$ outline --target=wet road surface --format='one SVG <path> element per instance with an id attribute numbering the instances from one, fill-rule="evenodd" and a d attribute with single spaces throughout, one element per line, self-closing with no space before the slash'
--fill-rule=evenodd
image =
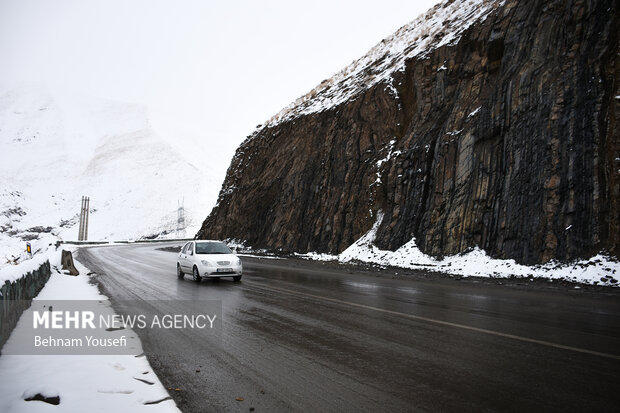
<path id="1" fill-rule="evenodd" d="M 119 300 L 144 300 L 146 306 L 159 299 L 167 311 L 173 311 L 175 303 L 164 300 L 222 300 L 222 339 L 216 346 L 191 333 L 174 335 L 152 332 L 139 334 L 149 361 L 164 384 L 177 404 L 184 412 L 229 411 L 401 411 L 613 411 L 620 405 L 620 297 L 617 293 L 525 288 L 450 280 L 396 279 L 364 270 L 297 260 L 279 260 L 242 257 L 245 278 L 238 284 L 229 279 L 196 283 L 188 276 L 180 281 L 175 275 L 176 253 L 159 250 L 163 245 L 151 244 L 81 249 L 76 257 L 97 274 L 97 282 L 113 304 Z"/>

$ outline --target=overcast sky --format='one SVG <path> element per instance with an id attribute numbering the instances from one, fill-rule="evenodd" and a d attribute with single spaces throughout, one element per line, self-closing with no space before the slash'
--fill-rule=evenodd
<path id="1" fill-rule="evenodd" d="M 89 95 L 147 104 L 156 123 L 163 122 L 193 130 L 206 139 L 226 139 L 237 145 L 259 124 L 367 51 L 378 42 L 431 7 L 436 1 L 386 0 L 240 1 L 174 0 L 0 0 L 0 93 L 24 83 L 36 82 Z"/>

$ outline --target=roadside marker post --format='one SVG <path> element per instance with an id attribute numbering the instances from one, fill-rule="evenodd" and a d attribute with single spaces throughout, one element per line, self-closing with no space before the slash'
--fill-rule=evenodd
<path id="1" fill-rule="evenodd" d="M 31 257 L 32 255 L 31 245 L 28 241 L 26 244 L 26 251 Z"/>

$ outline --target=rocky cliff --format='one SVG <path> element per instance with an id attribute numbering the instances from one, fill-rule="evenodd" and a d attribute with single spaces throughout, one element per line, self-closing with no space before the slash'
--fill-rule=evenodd
<path id="1" fill-rule="evenodd" d="M 236 151 L 216 205 L 198 233 L 197 238 L 235 238 L 256 247 L 288 251 L 340 252 L 369 230 L 383 211 L 376 242 L 379 247 L 394 250 L 414 237 L 423 252 L 438 256 L 458 253 L 476 245 L 498 258 L 511 258 L 527 264 L 589 256 L 601 250 L 619 255 L 620 143 L 618 128 L 620 63 L 618 43 L 619 15 L 617 0 L 498 1 L 445 1 L 377 45 L 369 53 L 289 106 L 252 134 Z"/>

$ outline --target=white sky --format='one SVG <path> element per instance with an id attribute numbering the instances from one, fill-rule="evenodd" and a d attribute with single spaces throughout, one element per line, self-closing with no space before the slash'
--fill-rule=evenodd
<path id="1" fill-rule="evenodd" d="M 364 54 L 378 42 L 431 7 L 437 0 L 412 1 L 408 0 L 324 0 L 304 1 L 282 0 L 256 1 L 156 0 L 0 0 L 0 93 L 21 84 L 34 82 L 90 95 L 148 104 L 155 124 L 177 125 L 180 130 L 193 130 L 202 138 L 209 140 L 225 140 L 236 146 L 260 124 L 322 81 Z"/>

